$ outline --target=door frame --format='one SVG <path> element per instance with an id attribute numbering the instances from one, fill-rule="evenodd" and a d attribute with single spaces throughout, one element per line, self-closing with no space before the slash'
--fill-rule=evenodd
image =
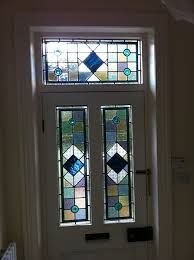
<path id="1" fill-rule="evenodd" d="M 52 251 L 54 255 L 52 259 L 57 259 L 57 252 L 64 257 L 72 252 L 72 255 L 82 254 L 94 252 L 98 254 L 99 249 L 106 253 L 111 252 L 116 249 L 121 250 L 133 258 L 134 254 L 138 255 L 137 251 L 142 250 L 141 255 L 144 255 L 144 259 L 147 259 L 149 241 L 133 243 L 128 243 L 125 236 L 127 228 L 130 228 L 147 226 L 148 218 L 147 210 L 146 175 L 135 175 L 136 169 L 143 169 L 146 167 L 145 152 L 145 134 L 140 129 L 145 129 L 144 114 L 144 92 L 140 91 L 116 92 L 94 92 L 90 92 L 74 93 L 47 93 L 43 93 L 43 105 L 45 128 L 44 132 L 41 136 L 41 157 L 45 164 L 45 170 L 41 173 L 41 177 L 44 181 L 45 185 L 41 188 L 42 194 L 46 194 L 46 199 L 42 205 L 47 205 L 45 208 L 45 213 L 52 213 L 47 218 L 47 259 L 51 259 Z M 68 223 L 63 223 L 59 224 L 58 207 L 56 200 L 58 196 L 58 176 L 51 174 L 57 171 L 57 164 L 56 159 L 57 157 L 55 133 L 56 129 L 55 115 L 57 105 L 61 108 L 79 107 L 86 106 L 88 113 L 88 127 L 90 157 L 90 182 L 102 188 L 99 194 L 99 189 L 95 190 L 91 183 L 91 194 L 92 218 L 90 224 L 72 225 Z M 103 182 L 103 175 L 101 174 L 95 177 L 95 173 L 103 172 L 102 149 L 102 127 L 101 122 L 102 118 L 100 112 L 101 106 L 114 106 L 112 105 L 125 106 L 132 105 L 133 124 L 134 164 L 135 200 L 135 216 L 128 221 L 109 222 L 103 221 L 104 217 Z M 99 240 L 94 243 L 86 243 L 83 239 L 84 235 L 88 233 L 94 233 L 99 232 L 110 232 L 111 239 L 105 243 Z M 95 129 L 94 125 L 98 125 L 97 135 L 100 142 L 95 142 L 94 133 Z M 93 210 L 95 206 L 99 206 L 97 210 Z M 94 143 L 95 149 L 91 148 Z M 100 216 L 96 213 L 100 211 Z M 73 239 L 70 238 L 71 234 Z"/>
<path id="2" fill-rule="evenodd" d="M 40 180 L 39 176 L 40 172 L 40 166 L 38 154 L 39 149 L 38 144 L 40 124 L 38 117 L 39 98 L 36 84 L 34 66 L 33 67 L 34 58 L 33 39 L 37 31 L 53 29 L 60 31 L 62 26 L 72 25 L 72 15 L 77 16 L 77 22 L 74 27 L 79 29 L 78 23 L 84 26 L 90 24 L 94 30 L 97 26 L 110 26 L 115 29 L 128 28 L 134 32 L 145 32 L 148 36 L 149 60 L 148 69 L 149 67 L 148 77 L 149 87 L 146 93 L 147 111 L 151 116 L 147 120 L 147 141 L 154 145 L 147 152 L 149 155 L 148 161 L 152 170 L 152 193 L 153 215 L 149 218 L 153 220 L 154 230 L 154 250 L 150 252 L 154 259 L 161 259 L 172 260 L 172 194 L 171 179 L 170 158 L 171 154 L 170 137 L 170 75 L 169 71 L 170 64 L 168 52 L 168 15 L 164 13 L 156 14 L 129 14 L 129 10 L 125 10 L 95 11 L 80 11 L 75 9 L 74 11 L 64 11 L 63 14 L 49 14 L 44 13 L 32 14 L 26 13 L 16 16 L 14 23 L 14 30 L 16 70 L 17 112 L 18 117 L 17 122 L 19 146 L 18 149 L 18 174 L 20 179 L 20 183 L 22 208 L 22 225 L 23 230 L 22 237 L 24 244 L 24 259 L 32 260 L 35 259 L 39 260 L 44 258 L 44 250 L 41 250 L 45 237 L 42 237 L 42 231 L 40 199 Z M 122 19 L 116 23 L 114 18 L 119 12 Z M 155 67 L 160 69 L 154 74 Z M 54 20 L 56 27 L 52 27 Z M 168 236 L 165 234 L 168 229 Z"/>

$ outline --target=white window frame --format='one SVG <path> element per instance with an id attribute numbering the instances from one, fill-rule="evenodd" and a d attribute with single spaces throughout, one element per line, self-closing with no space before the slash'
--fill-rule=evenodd
<path id="1" fill-rule="evenodd" d="M 172 214 L 170 162 L 169 163 L 170 153 L 169 95 L 169 87 L 170 83 L 168 49 L 168 17 L 163 14 L 150 15 L 152 14 L 131 15 L 124 13 L 122 21 L 119 21 L 120 28 L 130 28 L 131 32 L 141 33 L 142 32 L 148 34 L 148 47 L 149 51 L 148 56 L 149 64 L 148 76 L 148 88 L 146 94 L 146 99 L 148 111 L 152 116 L 148 122 L 147 129 L 149 129 L 148 140 L 153 145 L 148 152 L 148 160 L 152 169 L 153 214 L 150 218 L 154 224 L 154 251 L 150 253 L 154 259 L 164 259 L 168 260 L 172 259 Z M 41 217 L 39 182 L 40 165 L 38 159 L 38 135 L 39 121 L 37 120 L 38 110 L 38 91 L 35 78 L 34 64 L 34 52 L 33 39 L 37 31 L 60 31 L 71 22 L 71 14 L 65 13 L 63 15 L 35 14 L 28 14 L 16 17 L 14 31 L 15 35 L 16 61 L 16 81 L 18 121 L 18 137 L 20 146 L 19 161 L 19 169 L 21 182 L 22 204 L 23 230 L 24 252 L 24 258 L 29 260 L 38 259 L 44 259 L 44 249 L 41 250 L 45 238 L 41 236 L 44 228 L 41 222 Z M 115 18 L 119 11 L 110 11 L 104 19 L 104 25 L 108 26 L 112 25 L 112 29 L 119 29 L 115 26 Z M 78 20 L 82 21 L 83 15 L 78 12 L 75 14 Z M 161 68 L 156 72 L 156 78 L 154 77 L 155 63 L 156 56 L 156 67 Z M 96 12 L 93 17 L 89 16 L 92 21 L 99 16 Z M 95 31 L 96 26 L 90 28 Z M 168 229 L 168 235 L 165 233 Z M 53 26 L 54 21 L 56 26 Z"/>

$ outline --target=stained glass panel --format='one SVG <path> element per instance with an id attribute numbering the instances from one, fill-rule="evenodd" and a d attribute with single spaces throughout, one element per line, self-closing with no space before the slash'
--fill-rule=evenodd
<path id="1" fill-rule="evenodd" d="M 43 59 L 43 79 L 45 84 L 60 84 L 69 83 L 73 84 L 78 83 L 142 83 L 142 53 L 141 46 L 142 42 L 139 40 L 68 40 L 62 38 L 58 39 L 43 39 L 42 49 Z"/>
<path id="2" fill-rule="evenodd" d="M 112 221 L 116 220 L 120 221 L 124 219 L 129 219 L 133 217 L 133 167 L 132 163 L 133 159 L 133 153 L 132 120 L 132 108 L 129 104 L 128 106 L 110 106 L 102 107 L 103 128 L 104 144 L 104 151 L 103 158 L 104 162 L 105 192 L 104 191 L 105 197 L 105 220 Z"/>
<path id="3" fill-rule="evenodd" d="M 71 223 L 75 224 L 78 222 L 86 222 L 90 220 L 90 216 L 89 212 L 90 208 L 89 195 L 89 184 L 88 161 L 88 155 L 87 124 L 87 107 L 57 107 L 56 111 L 57 115 L 57 143 L 58 155 L 59 187 L 59 197 L 60 223 Z"/>

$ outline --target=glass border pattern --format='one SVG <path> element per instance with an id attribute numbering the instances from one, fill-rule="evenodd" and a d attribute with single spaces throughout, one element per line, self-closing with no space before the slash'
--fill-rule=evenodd
<path id="1" fill-rule="evenodd" d="M 87 107 L 78 107 L 75 106 L 71 107 L 56 107 L 57 129 L 57 139 L 58 161 L 58 165 L 59 201 L 59 206 L 60 224 L 66 224 L 68 223 L 72 225 L 77 224 L 90 224 L 90 180 L 89 171 L 88 142 L 87 131 L 88 133 L 87 116 Z"/>
<path id="2" fill-rule="evenodd" d="M 133 157 L 133 136 L 132 113 L 132 105 L 118 105 L 114 106 L 101 106 L 102 118 L 103 144 L 104 150 L 103 154 L 104 182 L 104 218 L 105 222 L 119 222 L 126 221 L 133 218 L 134 208 L 134 180 Z"/>
<path id="3" fill-rule="evenodd" d="M 42 43 L 42 69 L 43 83 L 46 85 L 91 84 L 141 84 L 143 79 L 142 72 L 142 41 L 137 39 L 116 40 L 75 40 L 77 39 L 69 40 L 62 38 L 52 38 L 54 39 L 43 38 Z"/>

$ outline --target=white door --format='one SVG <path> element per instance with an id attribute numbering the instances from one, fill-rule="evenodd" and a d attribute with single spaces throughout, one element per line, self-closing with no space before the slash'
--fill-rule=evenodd
<path id="1" fill-rule="evenodd" d="M 147 242 L 127 242 L 127 229 L 131 227 L 142 227 L 147 226 L 146 185 L 146 175 L 135 174 L 136 170 L 145 170 L 144 101 L 144 95 L 140 92 L 92 92 L 82 93 L 53 93 L 43 94 L 43 112 L 45 129 L 43 135 L 44 172 L 42 174 L 43 183 L 42 190 L 45 194 L 45 218 L 47 233 L 48 260 L 79 260 L 94 259 L 109 260 L 124 259 L 143 260 L 147 259 Z"/>

